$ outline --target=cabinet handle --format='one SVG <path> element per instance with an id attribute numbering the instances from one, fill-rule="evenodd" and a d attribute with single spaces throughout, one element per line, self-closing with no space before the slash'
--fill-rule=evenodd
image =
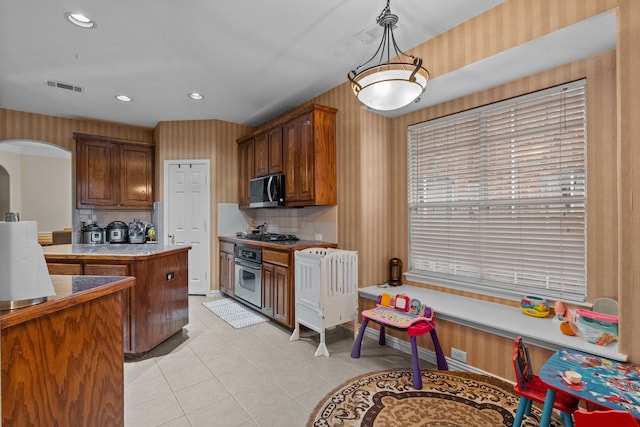
<path id="1" fill-rule="evenodd" d="M 175 234 L 171 233 L 168 236 L 171 242 L 170 244 L 175 244 Z"/>

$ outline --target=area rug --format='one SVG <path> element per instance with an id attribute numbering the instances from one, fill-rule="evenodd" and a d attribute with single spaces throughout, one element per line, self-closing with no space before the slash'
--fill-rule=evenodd
<path id="1" fill-rule="evenodd" d="M 512 426 L 518 404 L 519 397 L 513 393 L 513 385 L 494 377 L 466 372 L 422 370 L 423 390 L 416 390 L 412 385 L 412 370 L 395 370 L 369 373 L 353 379 L 342 385 L 325 397 L 318 405 L 309 419 L 307 427 L 369 427 L 373 426 L 398 427 L 418 426 L 423 427 L 473 427 Z M 522 426 L 532 427 L 538 426 L 541 413 L 540 408 L 533 406 L 529 417 L 525 417 Z M 558 418 L 554 417 L 551 426 L 562 426 Z"/>
<path id="2" fill-rule="evenodd" d="M 238 329 L 264 322 L 268 319 L 230 298 L 222 298 L 224 299 L 215 300 L 201 303 L 204 306 L 234 328 Z"/>

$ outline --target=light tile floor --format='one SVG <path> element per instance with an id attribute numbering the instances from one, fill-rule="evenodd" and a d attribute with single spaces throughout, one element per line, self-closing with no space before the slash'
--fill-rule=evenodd
<path id="1" fill-rule="evenodd" d="M 214 298 L 210 297 L 189 296 L 189 323 L 183 330 L 155 348 L 141 360 L 127 360 L 124 367 L 125 387 L 125 427 L 161 426 L 166 427 L 215 427 L 252 426 L 303 427 L 319 401 L 332 390 L 349 379 L 368 372 L 393 368 L 411 368 L 411 356 L 389 347 L 379 347 L 375 340 L 365 338 L 360 359 L 351 359 L 350 354 L 353 343 L 353 332 L 340 327 L 327 331 L 326 341 L 331 357 L 314 357 L 319 340 L 318 334 L 312 332 L 299 341 L 289 342 L 290 332 L 269 322 L 235 330 L 200 304 Z M 434 368 L 425 361 L 421 361 L 421 368 Z"/>

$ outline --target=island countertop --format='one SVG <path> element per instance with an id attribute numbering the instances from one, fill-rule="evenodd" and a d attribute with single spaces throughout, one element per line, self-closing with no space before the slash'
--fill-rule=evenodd
<path id="1" fill-rule="evenodd" d="M 0 329 L 5 329 L 30 320 L 75 306 L 94 299 L 129 288 L 135 284 L 135 277 L 89 276 L 64 276 L 52 275 L 51 278 L 54 289 L 55 295 L 47 297 L 47 301 L 27 307 L 0 312 Z"/>
<path id="2" fill-rule="evenodd" d="M 179 245 L 151 244 L 67 244 L 63 245 L 44 246 L 43 249 L 45 259 L 50 258 L 64 256 L 67 260 L 78 259 L 94 259 L 98 260 L 102 259 L 119 260 L 142 259 L 191 249 L 191 246 Z"/>

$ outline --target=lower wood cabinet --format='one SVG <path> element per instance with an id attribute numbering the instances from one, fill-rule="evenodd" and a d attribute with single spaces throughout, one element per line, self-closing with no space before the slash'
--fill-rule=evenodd
<path id="1" fill-rule="evenodd" d="M 293 290 L 294 282 L 290 280 L 289 267 L 291 252 L 277 251 L 269 249 L 263 249 L 262 277 L 263 295 L 263 312 L 272 318 L 285 326 L 292 328 L 294 323 L 293 314 Z"/>
<path id="2" fill-rule="evenodd" d="M 224 293 L 231 296 L 235 295 L 235 263 L 234 244 L 227 242 L 219 242 L 219 290 Z"/>

